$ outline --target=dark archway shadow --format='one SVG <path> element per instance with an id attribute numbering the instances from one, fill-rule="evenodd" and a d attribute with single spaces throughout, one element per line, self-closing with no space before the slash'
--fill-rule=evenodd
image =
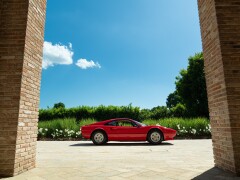
<path id="1" fill-rule="evenodd" d="M 225 171 L 216 167 L 214 167 L 208 170 L 196 177 L 191 180 L 240 180 L 240 177 L 238 177 L 234 174 L 230 172 Z"/>
<path id="2" fill-rule="evenodd" d="M 164 142 L 163 142 L 159 145 L 153 145 L 147 142 L 109 142 L 106 144 L 100 146 L 160 146 L 173 145 L 172 143 Z M 72 146 L 94 146 L 98 147 L 99 146 L 95 145 L 91 142 L 89 143 L 80 143 L 69 145 Z"/>

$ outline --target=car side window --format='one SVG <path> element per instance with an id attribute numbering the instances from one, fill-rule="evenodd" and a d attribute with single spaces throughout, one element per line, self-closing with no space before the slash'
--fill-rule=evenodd
<path id="1" fill-rule="evenodd" d="M 116 121 L 112 121 L 107 123 L 104 125 L 111 126 L 118 126 L 118 122 Z"/>
<path id="2" fill-rule="evenodd" d="M 130 127 L 135 127 L 138 125 L 130 121 L 124 120 L 126 121 L 119 121 L 119 126 Z"/>
<path id="3" fill-rule="evenodd" d="M 133 126 L 134 127 L 138 127 L 138 125 L 136 123 L 132 122 Z"/>

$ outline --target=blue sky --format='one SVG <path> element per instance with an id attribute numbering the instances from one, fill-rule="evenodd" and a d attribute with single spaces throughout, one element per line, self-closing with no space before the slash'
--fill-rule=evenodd
<path id="1" fill-rule="evenodd" d="M 197 5 L 197 1 L 189 0 L 86 0 L 49 0 L 47 6 L 47 12 L 45 32 L 44 55 L 41 88 L 40 108 L 52 107 L 55 102 L 62 102 L 68 107 L 83 105 L 96 106 L 101 104 L 106 105 L 127 105 L 131 102 L 133 106 L 138 106 L 142 108 L 151 108 L 160 105 L 165 105 L 167 96 L 175 89 L 175 78 L 179 73 L 180 69 L 187 67 L 187 60 L 189 56 L 202 51 Z"/>

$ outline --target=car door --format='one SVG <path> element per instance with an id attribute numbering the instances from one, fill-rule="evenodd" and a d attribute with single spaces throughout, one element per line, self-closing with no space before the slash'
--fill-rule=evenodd
<path id="1" fill-rule="evenodd" d="M 115 119 L 114 121 L 108 122 L 107 125 L 106 123 L 104 128 L 107 133 L 108 137 L 109 142 L 110 141 L 119 140 L 118 129 L 118 123 Z"/>
<path id="2" fill-rule="evenodd" d="M 118 121 L 118 126 L 113 127 L 111 131 L 112 131 L 112 135 L 113 133 L 116 140 L 117 139 L 121 141 L 130 141 L 143 140 L 143 131 L 142 127 L 137 125 L 137 124 L 130 120 L 122 120 Z"/>

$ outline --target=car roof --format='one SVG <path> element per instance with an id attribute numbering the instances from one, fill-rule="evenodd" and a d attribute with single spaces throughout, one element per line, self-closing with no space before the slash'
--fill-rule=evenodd
<path id="1" fill-rule="evenodd" d="M 104 124 L 112 121 L 116 121 L 127 120 L 134 121 L 132 119 L 128 118 L 116 118 L 107 120 L 105 120 L 97 123 L 100 124 Z"/>

